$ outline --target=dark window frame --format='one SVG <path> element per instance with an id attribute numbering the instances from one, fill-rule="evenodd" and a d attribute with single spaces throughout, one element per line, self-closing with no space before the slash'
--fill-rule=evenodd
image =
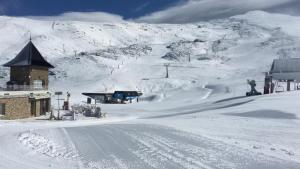
<path id="1" fill-rule="evenodd" d="M 6 114 L 5 111 L 6 104 L 4 103 L 0 103 L 0 115 L 4 115 L 3 116 Z"/>

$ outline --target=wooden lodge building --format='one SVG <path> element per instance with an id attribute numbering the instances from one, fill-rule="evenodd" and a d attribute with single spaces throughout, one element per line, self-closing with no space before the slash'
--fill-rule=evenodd
<path id="1" fill-rule="evenodd" d="M 47 62 L 34 45 L 31 40 L 21 51 L 16 57 L 3 66 L 10 68 L 10 80 L 7 84 L 6 88 L 0 91 L 0 118 L 5 119 L 17 119 L 40 116 L 45 114 L 50 111 L 51 103 L 51 95 L 48 89 L 49 80 L 48 79 L 49 69 L 54 68 L 51 64 Z"/>

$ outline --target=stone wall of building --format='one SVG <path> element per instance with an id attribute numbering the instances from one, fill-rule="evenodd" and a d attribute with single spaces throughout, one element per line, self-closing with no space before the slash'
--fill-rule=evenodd
<path id="1" fill-rule="evenodd" d="M 48 81 L 48 68 L 35 66 L 33 66 L 31 67 L 30 76 L 31 76 L 30 81 L 30 85 L 33 85 L 33 81 L 36 80 L 42 80 L 43 82 L 43 86 L 47 87 L 49 82 Z"/>
<path id="2" fill-rule="evenodd" d="M 50 112 L 51 104 L 51 94 L 47 91 L 7 91 L 3 92 L 0 92 L 0 118 L 3 119 L 13 120 L 14 119 L 20 119 L 32 117 L 37 117 L 42 115 L 46 115 L 46 112 Z"/>
<path id="3" fill-rule="evenodd" d="M 41 80 L 43 83 L 43 88 L 48 87 L 49 82 L 48 78 L 49 70 L 47 67 L 33 66 L 21 66 L 19 67 L 11 67 L 10 72 L 10 81 L 15 82 L 16 82 L 17 85 L 22 85 L 33 86 L 35 80 Z"/>
<path id="4" fill-rule="evenodd" d="M 16 119 L 28 118 L 32 116 L 31 113 L 31 105 L 30 101 L 28 97 L 24 96 L 25 97 L 14 97 L 4 98 L 0 98 L 0 104 L 5 104 L 5 116 L 4 114 L 5 119 L 11 119 L 9 120 Z"/>

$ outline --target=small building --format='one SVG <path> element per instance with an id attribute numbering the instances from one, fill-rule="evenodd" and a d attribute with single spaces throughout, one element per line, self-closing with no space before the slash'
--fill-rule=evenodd
<path id="1" fill-rule="evenodd" d="M 11 81 L 7 82 L 7 87 L 12 90 L 19 90 L 20 88 L 25 89 L 28 87 L 32 87 L 34 89 L 48 89 L 48 87 L 49 81 L 48 83 L 49 68 L 54 68 L 51 64 L 46 61 L 31 41 L 30 41 L 14 59 L 3 65 L 6 67 L 10 67 L 10 80 Z"/>
<path id="2" fill-rule="evenodd" d="M 21 51 L 16 57 L 4 65 L 6 67 L 10 67 L 10 80 L 7 84 L 6 88 L 0 91 L 0 115 L 6 119 L 16 119 L 32 117 L 43 115 L 50 111 L 51 103 L 51 95 L 49 91 L 48 92 L 49 76 L 48 78 L 50 68 L 54 68 L 51 64 L 47 62 L 35 46 L 31 41 L 21 50 Z"/>
<path id="3" fill-rule="evenodd" d="M 90 104 L 91 104 L 91 99 L 95 100 L 95 103 L 100 102 L 98 103 L 108 104 L 112 104 L 125 103 L 126 101 L 130 101 L 130 103 L 135 99 L 136 99 L 138 103 L 139 99 L 139 97 L 143 95 L 143 93 L 136 91 L 116 91 L 113 93 L 81 93 L 84 95 L 88 97 L 88 99 L 87 103 Z"/>
<path id="4" fill-rule="evenodd" d="M 285 91 L 298 90 L 299 89 L 300 77 L 300 58 L 289 58 L 287 59 L 275 59 L 272 64 L 270 71 L 266 73 L 265 82 L 265 94 L 272 93 L 277 91 L 280 92 Z"/>
<path id="5" fill-rule="evenodd" d="M 50 92 L 46 91 L 0 91 L 0 117 L 3 119 L 8 119 L 10 120 L 15 119 L 19 119 L 33 117 L 37 117 L 42 115 L 46 115 L 46 112 L 50 112 L 51 104 L 51 96 Z"/>

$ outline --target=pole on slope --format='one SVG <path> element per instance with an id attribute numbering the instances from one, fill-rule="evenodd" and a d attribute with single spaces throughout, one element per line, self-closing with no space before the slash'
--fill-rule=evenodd
<path id="1" fill-rule="evenodd" d="M 163 65 L 166 67 L 166 77 L 164 78 L 169 78 L 169 68 L 170 64 L 168 63 Z"/>
<path id="2" fill-rule="evenodd" d="M 74 50 L 74 56 L 76 60 L 77 58 L 77 50 Z"/>

